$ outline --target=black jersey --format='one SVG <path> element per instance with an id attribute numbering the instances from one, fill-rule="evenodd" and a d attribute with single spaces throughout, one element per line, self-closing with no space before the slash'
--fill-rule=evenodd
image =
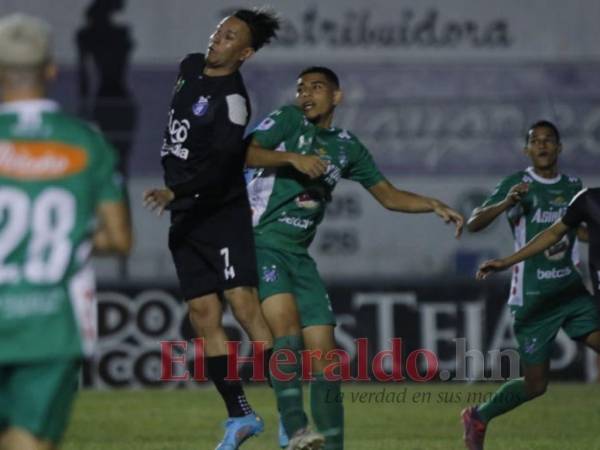
<path id="1" fill-rule="evenodd" d="M 570 227 L 576 227 L 583 222 L 587 224 L 589 235 L 589 260 L 591 276 L 593 281 L 595 295 L 600 299 L 600 188 L 583 189 L 574 197 L 562 219 L 563 223 Z"/>
<path id="2" fill-rule="evenodd" d="M 246 194 L 243 173 L 246 148 L 244 141 L 244 132 L 250 116 L 250 104 L 241 74 L 237 71 L 227 76 L 210 77 L 203 74 L 205 63 L 204 55 L 199 53 L 186 56 L 180 65 L 179 75 L 174 90 L 168 117 L 161 154 L 165 183 L 176 195 L 170 209 L 185 209 L 195 206 L 217 206 Z"/>

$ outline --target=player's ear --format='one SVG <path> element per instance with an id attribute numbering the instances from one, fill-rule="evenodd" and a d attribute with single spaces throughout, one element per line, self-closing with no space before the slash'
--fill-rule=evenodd
<path id="1" fill-rule="evenodd" d="M 240 61 L 243 62 L 250 58 L 255 54 L 255 50 L 251 47 L 247 47 L 243 49 L 240 55 Z"/>
<path id="2" fill-rule="evenodd" d="M 336 106 L 340 104 L 343 98 L 343 93 L 341 89 L 337 88 L 334 92 L 333 97 L 333 104 Z"/>

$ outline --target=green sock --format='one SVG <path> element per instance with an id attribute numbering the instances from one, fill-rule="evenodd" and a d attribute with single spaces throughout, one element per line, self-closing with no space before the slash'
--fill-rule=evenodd
<path id="1" fill-rule="evenodd" d="M 307 426 L 307 418 L 304 411 L 301 378 L 301 360 L 299 352 L 303 347 L 302 336 L 284 336 L 275 339 L 273 349 L 274 353 L 273 357 L 277 357 L 277 352 L 284 349 L 292 351 L 296 356 L 297 364 L 281 364 L 277 366 L 280 372 L 287 374 L 294 374 L 294 377 L 289 381 L 278 380 L 271 371 L 271 377 L 272 385 L 276 395 L 278 408 L 284 428 L 290 438 L 298 430 Z"/>
<path id="2" fill-rule="evenodd" d="M 494 418 L 511 410 L 519 406 L 529 400 L 525 388 L 525 382 L 523 378 L 519 378 L 504 383 L 493 395 L 488 401 L 478 406 L 477 412 L 482 420 L 486 423 Z"/>
<path id="3" fill-rule="evenodd" d="M 341 391 L 341 381 L 327 381 L 324 377 L 322 373 L 313 374 L 314 381 L 311 381 L 310 387 L 311 410 L 314 423 L 318 431 L 324 435 L 326 439 L 325 443 L 324 450 L 342 450 L 344 438 L 344 414 Z"/>

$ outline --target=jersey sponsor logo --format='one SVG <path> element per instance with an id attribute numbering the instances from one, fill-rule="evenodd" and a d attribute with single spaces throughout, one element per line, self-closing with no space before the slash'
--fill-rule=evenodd
<path id="1" fill-rule="evenodd" d="M 554 206 L 560 207 L 564 207 L 565 206 L 569 203 L 565 197 L 559 194 L 558 196 L 548 202 Z"/>
<path id="2" fill-rule="evenodd" d="M 297 217 L 287 216 L 283 216 L 278 219 L 278 222 L 282 223 L 301 229 L 306 230 L 310 228 L 314 223 L 314 221 L 310 219 L 306 219 Z"/>
<path id="3" fill-rule="evenodd" d="M 174 118 L 174 111 L 172 108 L 169 113 L 168 131 L 170 143 L 165 139 L 161 150 L 161 157 L 171 154 L 181 159 L 187 160 L 189 153 L 189 149 L 185 148 L 183 145 L 187 139 L 190 127 L 190 123 L 187 119 L 179 120 Z"/>
<path id="4" fill-rule="evenodd" d="M 553 261 L 557 261 L 562 260 L 565 256 L 569 248 L 570 242 L 568 235 L 565 235 L 559 242 L 544 251 L 544 254 L 547 259 Z"/>
<path id="5" fill-rule="evenodd" d="M 537 280 L 548 280 L 559 279 L 564 278 L 572 274 L 572 270 L 568 267 L 563 267 L 565 268 L 557 269 L 555 268 L 548 270 L 537 269 Z"/>
<path id="6" fill-rule="evenodd" d="M 0 141 L 0 175 L 12 178 L 31 180 L 42 180 L 59 178 L 79 173 L 87 167 L 88 157 L 84 149 L 59 142 L 47 141 Z"/>
<path id="7" fill-rule="evenodd" d="M 320 201 L 314 198 L 308 193 L 303 193 L 295 198 L 295 204 L 299 207 L 305 209 L 314 209 L 320 207 Z"/>
<path id="8" fill-rule="evenodd" d="M 199 116 L 199 117 L 204 115 L 208 109 L 210 96 L 206 97 L 204 96 L 200 96 L 196 103 L 195 102 L 192 106 L 192 111 L 195 116 Z"/>
<path id="9" fill-rule="evenodd" d="M 566 208 L 561 208 L 556 211 L 544 211 L 539 207 L 535 212 L 532 219 L 532 223 L 545 224 L 555 223 L 554 222 L 562 217 L 566 211 Z"/>
<path id="10" fill-rule="evenodd" d="M 262 266 L 262 279 L 267 283 L 272 283 L 277 281 L 278 279 L 278 270 L 276 265 L 272 265 L 270 266 Z"/>

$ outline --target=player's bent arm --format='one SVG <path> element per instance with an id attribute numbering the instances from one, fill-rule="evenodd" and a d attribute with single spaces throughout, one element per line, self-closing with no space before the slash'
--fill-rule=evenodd
<path id="1" fill-rule="evenodd" d="M 375 199 L 384 207 L 390 210 L 408 213 L 422 213 L 433 212 L 436 206 L 442 203 L 434 199 L 410 192 L 397 189 L 387 180 L 382 180 L 368 189 Z"/>
<path id="2" fill-rule="evenodd" d="M 292 166 L 297 170 L 306 175 L 312 178 L 316 178 L 324 174 L 327 169 L 327 163 L 319 157 L 315 155 L 306 155 L 290 152 L 283 152 L 275 151 L 263 148 L 254 138 L 247 149 L 246 160 L 246 166 L 256 168 L 274 168 L 286 166 Z"/>
<path id="3" fill-rule="evenodd" d="M 396 189 L 390 182 L 385 179 L 368 188 L 369 191 L 381 205 L 390 210 L 409 213 L 422 213 L 433 212 L 441 218 L 446 223 L 454 222 L 456 229 L 455 238 L 461 236 L 464 220 L 462 215 L 439 200 L 410 192 Z"/>
<path id="4" fill-rule="evenodd" d="M 518 251 L 511 255 L 503 259 L 503 261 L 507 266 L 511 266 L 517 263 L 532 257 L 550 247 L 560 241 L 565 234 L 569 231 L 569 227 L 566 225 L 559 219 L 550 227 L 534 236 L 527 244 Z"/>
<path id="5" fill-rule="evenodd" d="M 128 211 L 124 202 L 101 202 L 97 209 L 98 228 L 93 237 L 94 251 L 102 253 L 111 253 L 128 254 L 132 246 L 132 234 Z"/>
<path id="6" fill-rule="evenodd" d="M 475 208 L 468 220 L 466 226 L 470 232 L 476 232 L 485 228 L 497 218 L 501 214 L 511 207 L 512 205 L 506 198 L 498 203 L 490 205 L 486 207 L 481 207 Z"/>
<path id="7" fill-rule="evenodd" d="M 253 140 L 248 147 L 246 157 L 246 166 L 253 168 L 272 168 L 281 167 L 289 165 L 292 165 L 292 160 L 295 154 L 288 152 L 282 152 L 270 150 L 263 148 L 254 140 Z"/>

